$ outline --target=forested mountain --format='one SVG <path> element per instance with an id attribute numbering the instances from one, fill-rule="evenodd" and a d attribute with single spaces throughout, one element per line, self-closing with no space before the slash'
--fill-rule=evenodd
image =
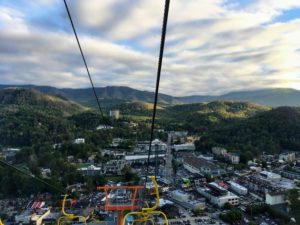
<path id="1" fill-rule="evenodd" d="M 275 107 L 282 106 L 300 106 L 300 91 L 293 89 L 281 88 L 276 89 L 269 89 L 249 91 L 232 92 L 230 93 L 218 96 L 191 96 L 179 98 L 177 99 L 187 103 L 207 102 L 219 100 L 226 101 L 244 101 L 264 105 Z"/>
<path id="2" fill-rule="evenodd" d="M 158 107 L 157 118 L 158 126 L 171 130 L 182 129 L 186 129 L 192 132 L 204 132 L 218 126 L 220 126 L 225 123 L 230 123 L 245 119 L 264 111 L 270 110 L 271 108 L 244 102 L 228 102 L 219 101 L 215 102 L 205 103 L 185 104 L 166 107 Z M 134 118 L 142 117 L 144 120 L 146 116 L 149 120 L 152 115 L 152 110 L 153 106 L 148 104 L 138 102 L 122 104 L 115 107 L 120 109 L 121 113 L 126 116 L 134 116 Z"/>
<path id="3" fill-rule="evenodd" d="M 175 97 L 164 94 L 159 94 L 159 100 L 160 104 L 165 105 L 196 103 L 218 101 L 242 101 L 274 107 L 283 106 L 300 106 L 300 90 L 279 88 L 277 89 L 267 89 L 247 91 L 231 92 L 227 94 L 216 96 L 204 96 L 200 95 L 180 97 Z M 117 86 L 109 86 L 107 87 L 97 87 L 96 90 L 98 96 L 103 106 L 107 107 L 111 107 L 122 103 L 136 101 L 148 102 L 152 103 L 154 98 L 154 92 L 142 91 L 127 87 Z M 79 103 L 88 107 L 96 107 L 96 102 L 91 88 L 76 89 L 68 88 L 59 89 L 54 87 L 46 86 L 22 85 L 18 87 L 31 88 L 47 94 L 55 95 L 59 95 Z M 17 86 L 15 85 L 0 85 L 0 89 Z"/>
<path id="4" fill-rule="evenodd" d="M 83 112 L 87 109 L 78 104 L 63 98 L 40 93 L 40 92 L 27 89 L 12 88 L 0 90 L 0 145 L 9 146 L 29 146 L 35 143 L 49 142 L 53 142 L 65 140 L 69 140 L 74 132 L 75 126 L 67 121 L 67 117 L 77 113 Z"/>
<path id="5" fill-rule="evenodd" d="M 118 104 L 130 101 L 134 101 L 153 102 L 154 98 L 154 92 L 143 91 L 137 90 L 129 87 L 117 86 L 109 86 L 107 87 L 97 87 L 96 90 L 99 99 L 101 103 L 105 106 L 109 107 Z M 91 88 L 77 89 L 66 88 L 62 89 L 46 86 L 22 85 L 18 87 L 28 88 L 40 91 L 47 94 L 63 96 L 67 98 L 89 107 L 96 107 L 96 102 L 95 97 Z M 163 94 L 159 94 L 159 102 L 162 104 L 175 104 L 182 103 L 175 98 L 171 96 Z M 1 88 L 14 87 L 8 85 L 0 85 L 0 90 Z"/>
<path id="6" fill-rule="evenodd" d="M 86 110 L 86 108 L 82 106 L 77 103 L 70 101 L 64 97 L 56 95 L 56 96 L 52 95 L 44 94 L 35 90 L 30 89 L 18 88 L 8 88 L 0 90 L 0 107 L 7 110 L 17 110 L 27 108 L 25 109 L 42 110 L 46 109 L 50 112 L 65 115 L 70 115 L 76 113 L 81 112 Z"/>
<path id="7" fill-rule="evenodd" d="M 286 107 L 280 107 L 272 110 L 259 113 L 256 115 L 245 120 L 239 121 L 235 123 L 230 123 L 212 130 L 205 134 L 200 144 L 199 142 L 200 147 L 209 148 L 214 145 L 221 145 L 235 149 L 235 150 L 244 152 L 249 151 L 255 154 L 264 152 L 273 153 L 278 153 L 283 150 L 291 150 L 300 151 L 300 108 Z"/>

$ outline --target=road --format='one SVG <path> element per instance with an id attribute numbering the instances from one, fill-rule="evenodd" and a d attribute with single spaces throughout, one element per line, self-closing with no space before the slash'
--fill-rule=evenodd
<path id="1" fill-rule="evenodd" d="M 170 183 L 174 182 L 173 181 L 172 176 L 173 172 L 172 163 L 173 156 L 171 150 L 171 136 L 169 133 L 168 136 L 167 147 L 166 156 L 165 173 L 166 180 Z"/>

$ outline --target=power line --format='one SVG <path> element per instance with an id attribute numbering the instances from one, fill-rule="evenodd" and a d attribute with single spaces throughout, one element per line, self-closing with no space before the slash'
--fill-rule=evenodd
<path id="1" fill-rule="evenodd" d="M 96 99 L 99 110 L 101 114 L 103 121 L 104 119 L 104 115 L 96 92 L 92 78 L 90 74 L 89 69 L 87 65 L 85 57 L 83 52 L 81 46 L 76 30 L 70 13 L 68 6 L 66 2 L 66 0 L 64 0 L 64 4 L 70 21 L 72 28 L 73 31 L 79 48 L 82 58 L 83 61 L 89 78 L 93 91 L 94 95 Z"/>
<path id="2" fill-rule="evenodd" d="M 22 170 L 17 167 L 10 164 L 2 160 L 0 160 L 0 163 L 7 167 L 16 171 L 37 181 L 43 184 L 48 186 L 57 191 L 64 194 L 65 193 L 67 192 L 63 190 L 62 190 L 51 184 L 36 176 L 32 174 L 30 174 Z"/>
<path id="3" fill-rule="evenodd" d="M 150 139 L 149 151 L 148 152 L 147 167 L 145 181 L 145 185 L 147 184 L 149 171 L 150 158 L 152 147 L 152 142 L 154 130 L 155 120 L 157 108 L 158 98 L 160 80 L 163 57 L 165 41 L 166 34 L 167 28 L 168 16 L 169 10 L 170 0 L 165 0 L 164 16 L 163 19 L 162 31 L 159 56 L 157 74 L 156 85 L 154 103 L 152 118 L 151 128 Z M 155 174 L 156 176 L 157 170 L 157 168 Z M 157 157 L 155 157 L 156 159 L 157 161 Z M 156 165 L 157 167 L 157 162 Z"/>

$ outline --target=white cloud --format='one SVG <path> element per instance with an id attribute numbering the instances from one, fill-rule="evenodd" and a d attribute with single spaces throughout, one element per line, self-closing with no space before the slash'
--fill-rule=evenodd
<path id="1" fill-rule="evenodd" d="M 255 1 L 245 6 L 233 4 L 229 1 L 213 0 L 178 0 L 171 3 L 166 49 L 161 80 L 161 92 L 178 96 L 197 94 L 218 94 L 234 90 L 263 88 L 268 87 L 290 87 L 300 89 L 300 70 L 299 66 L 300 54 L 300 19 L 288 21 L 272 21 L 286 11 L 300 6 L 300 2 L 287 0 L 283 1 Z M 163 1 L 151 0 L 104 0 L 100 2 L 96 0 L 77 1 L 68 1 L 91 72 L 96 86 L 117 85 L 127 85 L 134 88 L 153 91 L 155 83 L 163 8 Z M 88 87 L 89 83 L 69 22 L 65 14 L 61 14 L 63 5 L 61 1 L 53 0 L 42 0 L 33 7 L 51 5 L 51 9 L 60 8 L 48 21 L 60 19 L 61 27 L 47 29 L 47 22 L 43 28 L 35 26 L 27 12 L 22 12 L 13 7 L 0 7 L 0 81 L 7 83 L 28 83 L 50 85 L 61 87 Z M 61 28 L 69 27 L 66 31 Z"/>

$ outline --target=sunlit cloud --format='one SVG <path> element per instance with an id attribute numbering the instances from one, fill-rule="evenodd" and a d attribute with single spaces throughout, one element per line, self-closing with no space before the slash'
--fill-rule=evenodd
<path id="1" fill-rule="evenodd" d="M 292 0 L 239 1 L 235 0 L 178 0 L 171 3 L 164 61 L 161 82 L 161 92 L 177 96 L 200 94 L 218 94 L 238 90 L 286 87 L 300 89 L 300 17 L 289 17 L 289 11 L 300 9 L 300 2 Z M 96 86 L 121 85 L 149 91 L 154 90 L 163 12 L 163 1 L 155 0 L 85 0 L 73 0 L 68 3 Z M 22 0 L 12 1 L 4 0 L 0 4 L 0 83 L 13 84 L 32 84 L 74 88 L 89 87 L 89 83 L 62 1 L 56 0 L 45 0 L 35 1 L 22 7 L 28 1 Z"/>

